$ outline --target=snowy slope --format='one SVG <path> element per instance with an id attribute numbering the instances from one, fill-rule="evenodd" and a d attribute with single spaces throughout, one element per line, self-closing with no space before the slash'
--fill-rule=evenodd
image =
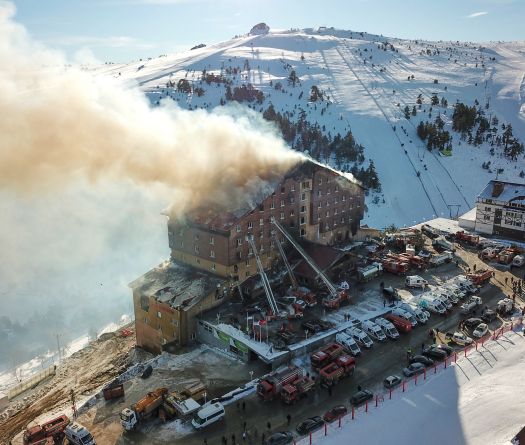
<path id="1" fill-rule="evenodd" d="M 403 395 L 398 388 L 390 400 L 386 399 L 379 407 L 371 406 L 367 414 L 362 407 L 353 422 L 349 417 L 344 419 L 342 428 L 338 428 L 337 423 L 331 424 L 326 438 L 323 431 L 315 433 L 312 441 L 313 445 L 333 445 L 345 443 L 361 443 L 371 445 L 391 443 L 439 445 L 443 444 L 454 445 L 506 445 L 524 425 L 525 399 L 525 383 L 523 379 L 525 340 L 520 333 L 509 332 L 495 342 L 489 342 L 477 352 L 472 350 L 466 358 L 459 356 L 457 364 L 435 374 L 429 372 L 426 383 L 420 378 L 417 386 L 412 382 Z M 298 445 L 309 444 L 309 437 L 299 441 Z"/>
<path id="2" fill-rule="evenodd" d="M 472 147 L 454 135 L 453 157 L 440 157 L 435 150 L 430 153 L 416 135 L 415 129 L 420 120 L 434 120 L 438 113 L 444 118 L 447 130 L 456 100 L 472 106 L 477 98 L 480 104 L 490 103 L 486 116 L 497 116 L 501 123 L 511 123 L 515 134 L 521 141 L 525 141 L 525 42 L 487 43 L 482 46 L 465 43 L 409 41 L 353 32 L 327 29 L 320 33 L 313 30 L 272 32 L 267 35 L 241 37 L 199 49 L 122 65 L 107 65 L 94 69 L 98 73 L 114 76 L 140 85 L 154 103 L 163 98 L 176 101 L 181 107 L 214 109 L 225 95 L 225 86 L 200 82 L 201 71 L 224 75 L 227 69 L 238 67 L 239 73 L 226 76 L 233 82 L 232 87 L 250 83 L 265 94 L 264 103 L 249 105 L 261 113 L 271 104 L 280 112 L 287 111 L 297 118 L 300 109 L 304 109 L 308 120 L 324 125 L 326 134 L 344 133 L 351 129 L 358 143 L 365 145 L 365 157 L 373 160 L 382 184 L 382 192 L 373 203 L 374 193 L 368 197 L 366 222 L 381 227 L 391 224 L 410 225 L 435 216 L 454 216 L 471 208 L 477 194 L 495 174 L 495 168 L 503 168 L 500 179 L 520 180 L 518 175 L 525 167 L 524 156 L 512 163 L 497 152 L 491 157 L 488 146 Z M 205 90 L 205 95 L 185 94 L 166 86 L 170 80 L 175 84 L 183 78 Z M 413 107 L 419 94 L 423 97 L 423 107 L 409 121 L 402 113 L 405 106 Z M 309 91 L 314 84 L 325 92 L 325 101 L 309 104 Z M 434 107 L 429 118 L 430 97 L 434 94 L 448 101 L 448 108 Z M 293 68 L 302 82 L 294 87 L 288 84 L 287 79 Z M 491 160 L 492 170 L 482 170 L 481 163 Z M 275 89 L 276 81 L 283 84 L 282 92 Z M 333 159 L 324 159 L 333 164 Z"/>

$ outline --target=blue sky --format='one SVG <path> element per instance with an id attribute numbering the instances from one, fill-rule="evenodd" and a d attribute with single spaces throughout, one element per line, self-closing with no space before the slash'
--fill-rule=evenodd
<path id="1" fill-rule="evenodd" d="M 264 20 L 271 28 L 281 29 L 326 26 L 381 34 L 394 37 L 477 41 L 500 40 L 525 40 L 525 0 L 401 0 L 221 0 L 15 0 L 18 21 L 26 27 L 35 39 L 62 50 L 72 57 L 81 50 L 90 50 L 99 61 L 124 61 L 173 52 L 201 43 L 215 43 L 249 31 L 252 25 Z"/>

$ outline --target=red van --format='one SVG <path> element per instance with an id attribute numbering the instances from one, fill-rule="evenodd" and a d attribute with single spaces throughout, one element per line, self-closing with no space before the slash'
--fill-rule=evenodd
<path id="1" fill-rule="evenodd" d="M 411 322 L 403 318 L 393 314 L 387 314 L 383 317 L 390 321 L 400 332 L 407 333 L 411 332 L 412 328 Z"/>

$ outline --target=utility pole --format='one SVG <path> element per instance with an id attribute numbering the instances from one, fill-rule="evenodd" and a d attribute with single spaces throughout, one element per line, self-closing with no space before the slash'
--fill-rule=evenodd
<path id="1" fill-rule="evenodd" d="M 60 344 L 59 335 L 57 332 L 56 337 L 57 342 L 58 356 L 58 361 L 60 364 L 61 358 L 61 351 Z"/>
<path id="2" fill-rule="evenodd" d="M 74 390 L 72 389 L 70 390 L 71 404 L 72 402 L 73 418 L 75 419 L 77 418 L 77 414 L 75 397 Z"/>

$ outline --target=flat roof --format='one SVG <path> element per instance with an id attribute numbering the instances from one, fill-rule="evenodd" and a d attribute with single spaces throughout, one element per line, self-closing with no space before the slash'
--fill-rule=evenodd
<path id="1" fill-rule="evenodd" d="M 142 295 L 151 296 L 161 302 L 167 303 L 174 307 L 182 306 L 189 307 L 196 303 L 210 294 L 213 290 L 224 286 L 226 281 L 220 277 L 172 260 L 167 260 L 149 271 L 129 284 L 132 289 L 139 291 Z"/>
<path id="2" fill-rule="evenodd" d="M 525 184 L 501 181 L 491 180 L 481 192 L 478 196 L 478 198 L 483 199 L 492 199 L 498 201 L 506 202 L 515 201 L 521 201 L 521 203 L 525 203 Z M 497 196 L 493 196 L 493 191 L 496 184 L 502 184 L 503 188 Z"/>

